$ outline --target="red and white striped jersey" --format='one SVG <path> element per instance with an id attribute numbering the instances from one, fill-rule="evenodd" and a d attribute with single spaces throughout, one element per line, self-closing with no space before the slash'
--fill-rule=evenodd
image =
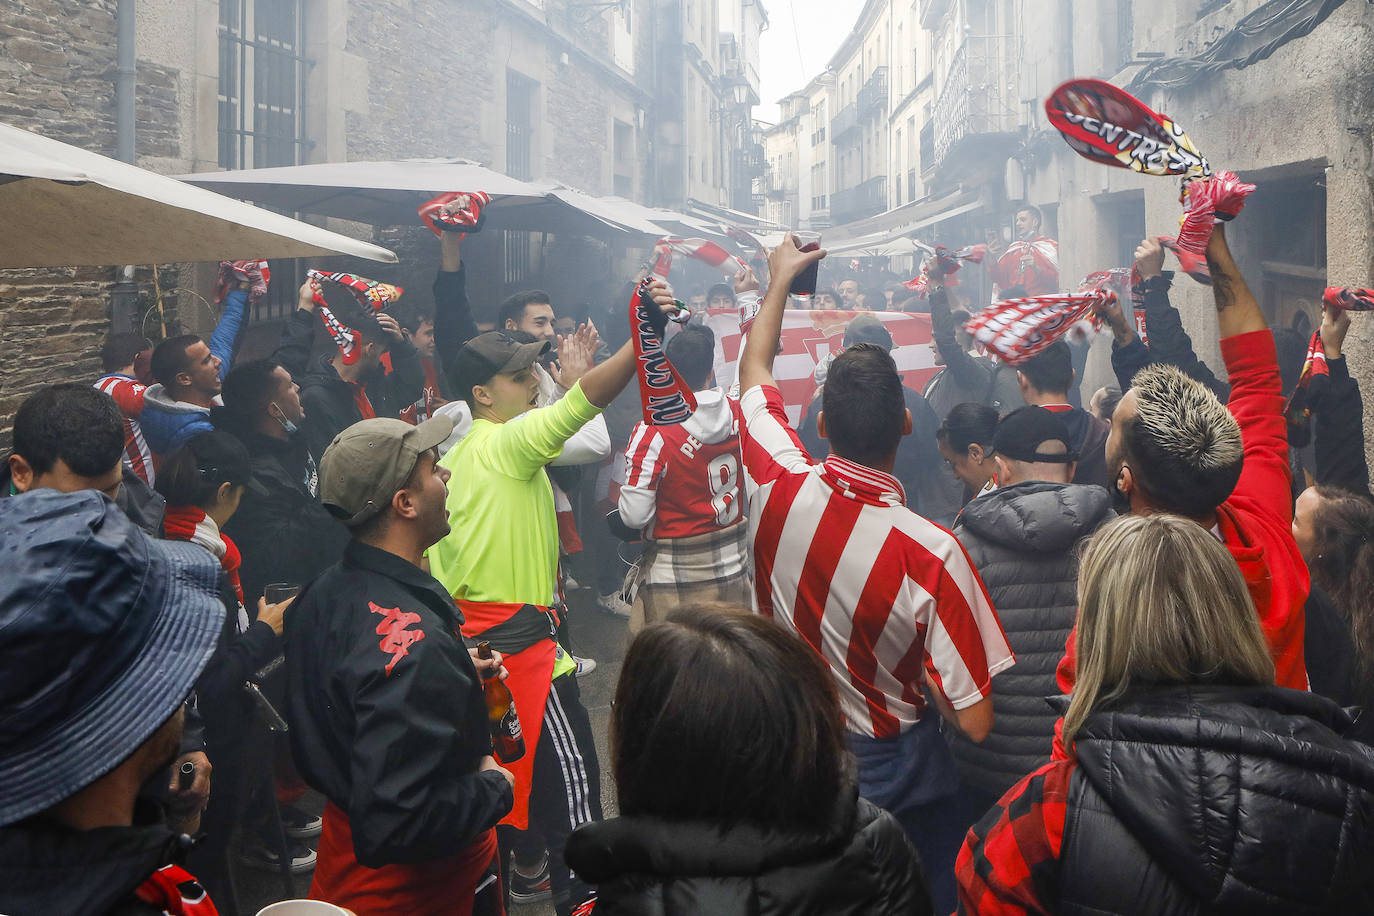
<path id="1" fill-rule="evenodd" d="M 618 507 L 624 522 L 657 540 L 698 536 L 732 526 L 742 519 L 743 480 L 737 403 L 726 397 L 719 389 L 698 392 L 698 410 L 681 425 L 649 426 L 641 422 L 636 426 L 625 454 L 625 481 L 618 495 Z"/>
<path id="2" fill-rule="evenodd" d="M 125 429 L 125 451 L 124 462 L 130 469 L 151 486 L 155 481 L 155 468 L 152 452 L 143 436 L 138 418 L 142 413 L 146 388 L 133 377 L 121 374 L 107 374 L 95 382 L 94 387 L 112 397 L 124 417 Z"/>
<path id="3" fill-rule="evenodd" d="M 926 681 L 958 710 L 971 706 L 988 696 L 992 676 L 1014 664 L 1014 658 L 984 585 L 954 535 L 906 508 L 901 484 L 890 475 L 835 456 L 815 466 L 787 421 L 778 389 L 766 385 L 746 392 L 740 403 L 746 424 L 745 465 L 760 487 L 751 499 L 750 532 L 754 553 L 756 611 L 788 623 L 827 661 L 836 680 L 849 730 L 878 738 L 894 737 L 921 719 L 925 704 L 920 690 Z"/>

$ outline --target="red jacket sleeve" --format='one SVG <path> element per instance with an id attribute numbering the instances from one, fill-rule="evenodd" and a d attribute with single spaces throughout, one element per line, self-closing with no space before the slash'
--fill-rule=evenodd
<path id="1" fill-rule="evenodd" d="M 1217 514 L 1223 537 L 1246 580 L 1264 633 L 1274 658 L 1277 685 L 1305 691 L 1308 685 L 1304 656 L 1305 603 L 1310 589 L 1309 573 L 1291 533 L 1292 513 L 1291 474 L 1280 378 L 1273 336 L 1268 330 L 1225 338 L 1220 343 L 1232 386 L 1228 407 L 1241 426 L 1245 464 L 1235 490 Z"/>
<path id="2" fill-rule="evenodd" d="M 1255 508 L 1274 514 L 1287 524 L 1292 522 L 1292 480 L 1289 459 L 1286 421 L 1283 416 L 1284 403 L 1273 333 L 1263 330 L 1224 338 L 1219 342 L 1231 385 L 1228 408 L 1241 427 L 1244 453 L 1244 468 L 1231 498 L 1245 500 Z"/>

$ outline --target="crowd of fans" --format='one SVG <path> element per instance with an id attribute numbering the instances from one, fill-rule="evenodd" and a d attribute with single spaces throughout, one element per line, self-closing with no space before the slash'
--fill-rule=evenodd
<path id="1" fill-rule="evenodd" d="M 460 231 L 443 231 L 432 303 L 356 309 L 330 283 L 309 279 L 270 359 L 236 359 L 246 312 L 267 281 L 257 263 L 226 264 L 222 315 L 211 338 L 111 336 L 98 380 L 50 385 L 18 408 L 0 498 L 0 913 L 239 914 L 237 864 L 312 875 L 309 896 L 359 914 L 494 914 L 543 897 L 568 914 L 1374 913 L 1374 604 L 1374 530 L 1360 394 L 1342 355 L 1350 314 L 1328 305 L 1318 339 L 1328 371 L 1318 386 L 1303 383 L 1302 353 L 1270 330 L 1218 227 L 1207 250 L 1226 380 L 1199 360 L 1172 304 L 1160 245 L 1143 242 L 1135 264 L 1149 344 L 1116 299 L 1099 304 L 1118 383 L 1080 400 L 1084 344 L 1060 340 L 1015 365 L 987 357 L 965 335 L 938 259 L 927 264 L 925 298 L 851 277 L 816 292 L 813 309 L 927 311 L 940 370 L 921 392 L 903 384 L 884 322 L 859 313 L 816 375 L 816 396 L 794 429 L 773 371 L 793 279 L 826 255 L 785 240 L 754 270 L 679 302 L 662 278 L 639 285 L 668 366 L 696 403 L 685 422 L 660 425 L 641 412 L 645 328 L 631 329 L 619 305 L 597 324 L 563 322 L 549 294 L 517 293 L 483 332 L 469 308 Z M 568 595 L 583 580 L 629 635 L 611 717 L 610 752 L 617 816 L 605 818 L 597 746 L 578 684 L 597 663 L 574 653 Z M 1026 207 L 1010 249 L 991 237 L 988 270 L 1003 297 L 1057 290 L 1056 247 Z M 733 388 L 720 386 L 717 337 L 700 319 L 668 325 L 679 310 L 750 318 Z M 524 754 L 497 753 L 486 689 L 499 681 L 514 702 Z M 450 195 L 445 216 L 471 207 L 469 195 Z"/>

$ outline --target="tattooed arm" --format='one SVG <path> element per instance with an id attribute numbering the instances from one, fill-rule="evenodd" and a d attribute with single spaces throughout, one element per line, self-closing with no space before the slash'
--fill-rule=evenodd
<path id="1" fill-rule="evenodd" d="M 1231 256 L 1225 237 L 1225 226 L 1219 223 L 1215 228 L 1207 249 L 1207 259 L 1212 278 L 1213 289 L 1219 324 L 1219 335 L 1222 339 L 1269 328 L 1267 322 L 1257 302 Z"/>

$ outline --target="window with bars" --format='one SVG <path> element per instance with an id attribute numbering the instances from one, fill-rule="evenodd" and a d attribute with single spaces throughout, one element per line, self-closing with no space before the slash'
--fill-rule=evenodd
<path id="1" fill-rule="evenodd" d="M 531 180 L 534 176 L 535 119 L 536 115 L 538 83 L 515 70 L 508 69 L 506 83 L 506 174 L 521 180 Z M 532 233 L 526 231 L 506 230 L 504 234 L 505 265 L 504 278 L 509 289 L 529 286 L 535 270 Z"/>
<path id="2" fill-rule="evenodd" d="M 225 169 L 299 165 L 302 149 L 311 146 L 304 133 L 305 79 L 311 62 L 303 56 L 305 26 L 302 0 L 219 0 L 219 165 Z"/>
<path id="3" fill-rule="evenodd" d="M 304 0 L 219 0 L 218 163 L 222 168 L 233 169 L 300 165 L 303 151 L 312 146 L 305 133 L 305 82 L 311 63 L 304 55 Z M 295 308 L 297 291 L 305 268 L 295 259 L 272 260 L 273 281 L 265 298 L 255 306 L 251 319 L 264 320 L 286 317 Z"/>

